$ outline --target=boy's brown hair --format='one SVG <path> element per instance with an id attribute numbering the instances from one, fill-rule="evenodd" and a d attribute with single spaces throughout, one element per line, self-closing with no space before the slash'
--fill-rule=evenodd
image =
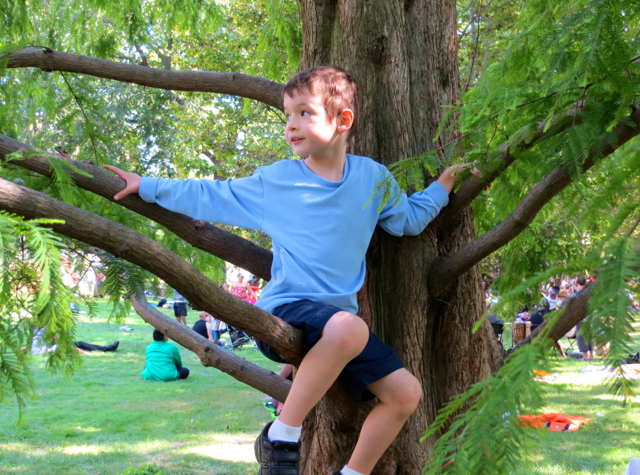
<path id="1" fill-rule="evenodd" d="M 321 97 L 328 116 L 332 119 L 336 118 L 343 109 L 352 109 L 354 117 L 353 123 L 349 131 L 349 138 L 356 132 L 360 104 L 358 94 L 357 85 L 353 77 L 341 68 L 330 66 L 321 66 L 299 72 L 287 83 L 283 90 L 283 95 L 293 96 L 294 93 L 300 93 L 307 88 L 311 93 Z"/>

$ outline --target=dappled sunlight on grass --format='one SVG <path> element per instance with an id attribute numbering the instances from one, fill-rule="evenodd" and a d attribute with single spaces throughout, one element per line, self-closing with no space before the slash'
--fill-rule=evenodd
<path id="1" fill-rule="evenodd" d="M 253 446 L 253 440 L 244 444 L 226 444 L 206 445 L 194 447 L 183 451 L 183 453 L 194 453 L 210 457 L 215 459 L 236 462 L 254 462 L 255 458 Z"/>
<path id="2" fill-rule="evenodd" d="M 611 400 L 615 401 L 619 403 L 623 403 L 624 402 L 624 398 L 620 396 L 617 396 L 609 394 L 603 394 L 601 395 L 595 396 L 595 398 L 603 400 Z M 640 403 L 640 396 L 637 396 L 633 397 L 627 398 L 627 403 Z"/>
<path id="3" fill-rule="evenodd" d="M 167 383 L 143 381 L 140 375 L 145 362 L 145 348 L 151 341 L 152 328 L 137 317 L 128 317 L 125 323 L 109 322 L 103 310 L 105 305 L 100 303 L 101 317 L 90 320 L 86 315 L 78 315 L 77 340 L 100 344 L 109 344 L 118 339 L 121 344 L 115 353 L 88 353 L 81 356 L 83 365 L 70 380 L 46 372 L 43 358 L 33 357 L 33 366 L 38 398 L 30 403 L 26 411 L 27 427 L 17 428 L 17 406 L 8 399 L 4 405 L 0 430 L 0 473 L 10 475 L 76 475 L 97 474 L 110 475 L 153 462 L 168 475 L 248 475 L 257 473 L 258 465 L 253 456 L 253 441 L 271 415 L 262 406 L 263 394 L 239 383 L 229 376 L 215 369 L 202 367 L 198 357 L 180 347 L 184 365 L 190 368 L 191 374 L 187 380 Z M 248 348 L 236 354 L 277 372 L 279 367 Z M 119 329 L 126 324 L 134 331 L 128 332 Z M 196 317 L 188 317 L 188 322 L 192 324 Z"/>
<path id="4" fill-rule="evenodd" d="M 553 383 L 541 382 L 547 389 L 547 397 L 545 407 L 541 412 L 555 412 L 563 414 L 589 417 L 592 421 L 572 433 L 543 431 L 538 434 L 539 440 L 527 448 L 534 453 L 529 456 L 529 465 L 518 469 L 515 473 L 519 475 L 623 475 L 630 458 L 640 456 L 640 396 L 629 399 L 625 405 L 622 399 L 609 394 L 611 381 L 580 372 L 589 365 L 604 365 L 604 359 L 598 358 L 592 361 L 584 362 L 572 360 L 558 360 L 558 366 L 554 370 L 560 374 Z M 640 349 L 640 332 L 634 336 L 634 348 Z M 633 328 L 640 329 L 640 322 L 636 322 Z"/>
<path id="5" fill-rule="evenodd" d="M 142 381 L 140 375 L 145 361 L 144 352 L 151 339 L 151 327 L 137 318 L 128 317 L 125 324 L 132 328 L 132 332 L 121 331 L 118 324 L 101 317 L 91 321 L 84 315 L 80 315 L 77 338 L 91 343 L 108 344 L 120 339 L 120 346 L 115 353 L 89 353 L 82 356 L 84 365 L 70 381 L 46 373 L 42 358 L 33 358 L 34 374 L 38 383 L 38 399 L 29 403 L 26 413 L 28 426 L 17 428 L 17 409 L 11 400 L 4 402 L 0 430 L 0 475 L 110 475 L 153 462 L 168 475 L 255 475 L 259 469 L 253 453 L 253 441 L 271 416 L 262 406 L 263 395 L 215 369 L 202 367 L 197 356 L 181 348 L 182 361 L 192 372 L 187 380 L 168 383 Z M 560 373 L 554 383 L 542 383 L 548 394 L 544 411 L 590 417 L 592 421 L 575 433 L 538 432 L 539 441 L 526 447 L 530 454 L 529 465 L 521 468 L 513 475 L 622 475 L 630 457 L 640 455 L 640 398 L 636 398 L 625 406 L 607 392 L 608 381 L 597 381 L 579 371 L 590 364 L 603 365 L 603 359 L 581 362 L 556 356 L 552 371 Z M 239 356 L 277 372 L 278 366 L 248 349 L 237 352 Z M 640 349 L 640 321 L 633 326 L 637 331 L 634 344 Z M 192 324 L 196 317 L 190 315 L 187 321 Z"/>

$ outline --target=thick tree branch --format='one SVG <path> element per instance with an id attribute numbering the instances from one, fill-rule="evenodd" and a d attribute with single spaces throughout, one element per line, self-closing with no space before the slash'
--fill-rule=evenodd
<path id="1" fill-rule="evenodd" d="M 209 223 L 191 218 L 165 209 L 155 204 L 146 203 L 137 195 L 129 195 L 126 199 L 115 202 L 162 225 L 190 244 L 244 269 L 268 281 L 271 277 L 272 253 L 240 237 L 224 231 Z M 69 163 L 93 177 L 87 177 L 70 169 L 67 170 L 74 182 L 81 188 L 113 201 L 113 196 L 125 186 L 121 179 L 99 167 L 89 163 L 75 161 L 60 155 L 48 155 Z M 10 162 L 48 177 L 53 176 L 47 154 L 23 160 L 17 160 Z M 21 150 L 29 150 L 33 147 L 0 134 L 0 160 L 4 160 L 4 155 Z"/>
<path id="2" fill-rule="evenodd" d="M 566 309 L 563 314 L 550 331 L 548 338 L 554 342 L 559 340 L 575 326 L 579 323 L 587 316 L 589 304 L 588 302 L 593 288 L 596 283 L 591 283 L 576 295 L 567 300 Z M 532 339 L 538 337 L 543 329 L 548 325 L 546 321 L 526 338 L 520 342 L 518 346 L 521 346 L 530 343 Z"/>
<path id="3" fill-rule="evenodd" d="M 494 171 L 481 179 L 471 177 L 461 185 L 457 192 L 451 194 L 449 203 L 443 210 L 439 219 L 443 223 L 449 222 L 460 214 L 462 210 L 472 203 L 475 198 L 490 184 L 502 174 L 516 159 L 519 153 L 532 148 L 539 143 L 566 130 L 571 127 L 582 123 L 582 119 L 573 111 L 558 120 L 545 131 L 546 121 L 538 124 L 536 133 L 532 136 L 528 136 L 519 142 L 508 147 L 506 143 L 502 144 L 498 149 L 504 153 L 494 160 L 497 166 Z"/>
<path id="4" fill-rule="evenodd" d="M 282 84 L 261 78 L 238 73 L 222 73 L 203 71 L 170 71 L 100 59 L 81 55 L 60 52 L 47 49 L 24 49 L 10 54 L 7 68 L 20 68 L 33 67 L 48 71 L 66 71 L 141 85 L 165 90 L 209 92 L 239 96 L 259 101 L 282 110 Z"/>
<path id="5" fill-rule="evenodd" d="M 531 190 L 506 219 L 494 228 L 473 241 L 454 254 L 438 262 L 432 269 L 429 279 L 432 293 L 437 296 L 458 277 L 489 255 L 509 242 L 521 233 L 533 220 L 541 208 L 573 181 L 571 174 L 567 165 L 562 165 L 551 173 Z M 596 157 L 604 158 L 610 155 L 629 140 L 640 134 L 640 110 L 635 110 L 628 118 L 635 125 L 619 124 L 614 130 L 618 140 L 614 143 L 609 143 L 605 137 L 600 137 L 595 145 L 591 149 L 589 154 L 581 168 L 582 174 L 594 166 Z"/>
<path id="6" fill-rule="evenodd" d="M 243 359 L 211 342 L 184 325 L 165 315 L 149 305 L 143 295 L 131 295 L 130 299 L 136 311 L 142 319 L 186 348 L 198 355 L 203 366 L 216 368 L 230 375 L 239 381 L 244 383 L 275 398 L 280 401 L 285 401 L 291 384 L 288 380 Z"/>
<path id="7" fill-rule="evenodd" d="M 296 365 L 300 362 L 303 354 L 301 332 L 268 313 L 237 298 L 226 292 L 209 280 L 194 267 L 160 244 L 125 226 L 72 206 L 39 192 L 0 179 L 0 209 L 31 219 L 42 218 L 62 220 L 63 224 L 58 223 L 49 225 L 54 231 L 102 249 L 135 264 L 161 278 L 172 287 L 177 289 L 195 308 L 205 310 L 229 324 L 258 338 L 275 348 L 283 358 Z"/>

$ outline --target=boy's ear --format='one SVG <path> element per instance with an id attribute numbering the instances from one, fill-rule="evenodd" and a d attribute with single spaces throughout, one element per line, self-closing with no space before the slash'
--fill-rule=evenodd
<path id="1" fill-rule="evenodd" d="M 346 132 L 352 127 L 354 120 L 354 112 L 350 109 L 343 109 L 337 117 L 338 121 L 338 130 L 341 132 Z"/>

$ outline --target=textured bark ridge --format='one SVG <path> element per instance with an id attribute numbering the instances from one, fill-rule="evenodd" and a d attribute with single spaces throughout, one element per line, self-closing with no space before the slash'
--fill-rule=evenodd
<path id="1" fill-rule="evenodd" d="M 460 96 L 458 76 L 455 1 L 370 2 L 363 0 L 326 1 L 303 0 L 304 45 L 301 69 L 324 64 L 340 65 L 354 75 L 359 85 L 362 99 L 358 132 L 350 149 L 354 153 L 369 156 L 386 165 L 434 149 L 434 133 L 442 117 L 443 105 L 453 104 Z M 480 272 L 476 266 L 455 280 L 436 300 L 427 284 L 430 270 L 436 261 L 462 248 L 476 237 L 471 212 L 467 209 L 446 222 L 435 220 L 421 236 L 394 238 L 378 229 L 369 250 L 367 283 L 359 296 L 361 316 L 371 323 L 372 330 L 397 351 L 409 369 L 423 383 L 424 395 L 421 404 L 375 469 L 374 474 L 419 474 L 426 461 L 432 441 L 420 444 L 419 439 L 443 403 L 486 377 L 500 365 L 503 354 L 493 343 L 493 333 L 488 323 L 472 336 L 471 329 L 484 310 Z M 309 416 L 305 426 L 306 457 L 304 475 L 328 474 L 325 460 L 331 460 L 331 469 L 338 469 L 347 461 L 362 423 L 371 407 L 350 399 L 336 387 Z M 441 140 L 446 143 L 454 137 L 444 135 Z"/>

